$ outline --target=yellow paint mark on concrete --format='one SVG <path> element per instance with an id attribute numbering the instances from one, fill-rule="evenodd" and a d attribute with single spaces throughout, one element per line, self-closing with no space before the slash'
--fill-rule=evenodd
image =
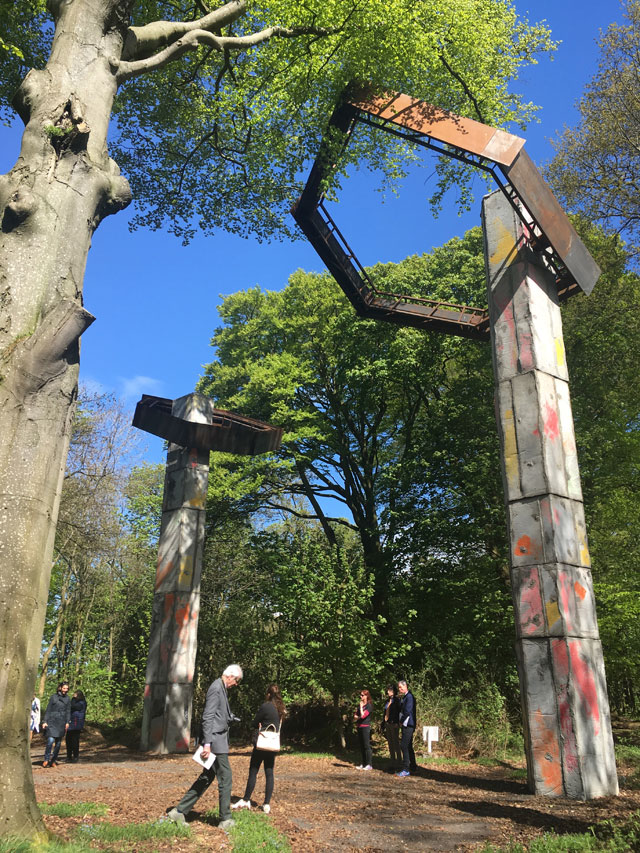
<path id="1" fill-rule="evenodd" d="M 185 586 L 189 587 L 191 584 L 193 576 L 193 560 L 192 556 L 188 555 L 181 558 L 178 579 L 179 588 Z"/>
<path id="2" fill-rule="evenodd" d="M 565 350 L 563 340 L 560 336 L 554 339 L 556 354 L 556 362 L 559 367 L 565 367 Z"/>
<path id="3" fill-rule="evenodd" d="M 591 567 L 590 554 L 586 542 L 581 542 L 580 555 L 581 565 L 588 567 Z"/>
<path id="4" fill-rule="evenodd" d="M 497 265 L 501 263 L 515 251 L 516 247 L 516 242 L 512 233 L 504 226 L 502 222 L 498 220 L 495 224 L 498 236 L 496 248 L 490 257 L 490 263 Z"/>
<path id="5" fill-rule="evenodd" d="M 195 508 L 204 508 L 205 504 L 205 495 L 200 495 L 202 496 L 197 496 L 193 498 L 188 501 L 188 506 Z"/>
<path id="6" fill-rule="evenodd" d="M 560 618 L 560 612 L 558 606 L 557 601 L 551 601 L 546 604 L 545 608 L 547 617 L 548 626 L 550 627 L 554 625 Z"/>
<path id="7" fill-rule="evenodd" d="M 519 488 L 519 473 L 516 436 L 513 414 L 512 409 L 507 409 L 504 413 L 502 422 L 504 441 L 504 448 L 505 468 L 509 489 L 515 489 Z"/>

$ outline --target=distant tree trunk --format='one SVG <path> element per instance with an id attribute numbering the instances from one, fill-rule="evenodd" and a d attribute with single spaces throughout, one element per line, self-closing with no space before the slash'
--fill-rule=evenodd
<path id="1" fill-rule="evenodd" d="M 104 216 L 124 208 L 131 198 L 128 186 L 107 154 L 106 137 L 116 84 L 109 58 L 120 55 L 130 2 L 111 0 L 49 0 L 57 24 L 50 58 L 45 70 L 31 70 L 16 95 L 15 106 L 25 125 L 20 155 L 13 169 L 0 180 L 0 432 L 3 438 L 0 455 L 0 640 L 4 655 L 0 684 L 0 834 L 31 834 L 44 829 L 34 796 L 27 731 L 31 695 L 36 676 L 47 601 L 56 522 L 77 388 L 80 335 L 94 319 L 82 306 L 82 288 L 86 259 L 93 232 Z"/>

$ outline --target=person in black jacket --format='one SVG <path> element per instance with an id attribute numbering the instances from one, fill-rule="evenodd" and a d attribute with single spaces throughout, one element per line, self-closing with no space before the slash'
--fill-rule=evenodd
<path id="1" fill-rule="evenodd" d="M 42 728 L 46 731 L 47 741 L 43 763 L 42 767 L 56 767 L 62 737 L 68 727 L 70 719 L 70 699 L 68 695 L 69 686 L 67 682 L 60 682 L 56 693 L 50 697 L 45 713 Z"/>
<path id="2" fill-rule="evenodd" d="M 282 721 L 286 713 L 286 709 L 277 684 L 271 683 L 267 689 L 265 700 L 258 710 L 252 723 L 256 731 L 253 738 L 254 748 L 251 755 L 249 773 L 243 797 L 231 806 L 232 809 L 251 808 L 251 798 L 255 785 L 260 765 L 264 763 L 265 781 L 265 793 L 263 811 L 268 814 L 270 810 L 270 802 L 274 787 L 274 769 L 276 752 L 260 750 L 255 745 L 260 729 L 270 726 L 274 726 L 276 731 L 280 731 Z"/>
<path id="3" fill-rule="evenodd" d="M 402 762 L 399 737 L 399 721 L 400 701 L 397 694 L 397 688 L 395 684 L 389 684 L 387 688 L 387 698 L 385 702 L 381 725 L 381 729 L 387 741 L 390 755 L 392 769 L 399 769 Z"/>
<path id="4" fill-rule="evenodd" d="M 69 725 L 66 735 L 67 762 L 77 762 L 79 758 L 79 746 L 80 734 L 84 727 L 87 704 L 82 690 L 76 690 L 71 698 L 70 709 L 71 713 Z"/>
<path id="5" fill-rule="evenodd" d="M 416 726 L 417 715 L 415 699 L 405 680 L 399 680 L 398 685 L 398 691 L 400 695 L 400 702 L 399 723 L 401 735 L 401 748 L 404 768 L 395 775 L 401 777 L 406 777 L 417 770 L 417 765 L 413 742 L 413 738 Z"/>

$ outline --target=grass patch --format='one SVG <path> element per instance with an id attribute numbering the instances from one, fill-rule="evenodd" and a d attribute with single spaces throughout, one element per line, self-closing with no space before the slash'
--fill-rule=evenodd
<path id="1" fill-rule="evenodd" d="M 528 776 L 527 769 L 525 768 L 517 768 L 510 771 L 509 776 L 511 779 L 518 780 L 527 780 Z"/>
<path id="2" fill-rule="evenodd" d="M 438 766 L 459 766 L 469 763 L 456 757 L 433 756 L 426 758 L 419 758 L 417 763 L 431 766 L 433 765 Z"/>
<path id="3" fill-rule="evenodd" d="M 64 818 L 69 817 L 82 817 L 88 815 L 102 817 L 106 816 L 109 810 L 107 804 L 89 802 L 69 803 L 44 803 L 37 804 L 42 814 L 51 815 Z"/>
<path id="4" fill-rule="evenodd" d="M 91 849 L 86 842 L 81 841 L 65 842 L 54 840 L 45 839 L 37 840 L 28 840 L 8 837 L 4 839 L 0 840 L 0 853 L 91 853 Z"/>
<path id="5" fill-rule="evenodd" d="M 237 824 L 228 832 L 233 845 L 233 853 L 254 853 L 259 850 L 268 853 L 290 853 L 291 849 L 288 839 L 277 831 L 275 827 L 266 815 L 246 810 L 242 810 L 239 814 L 233 816 Z"/>
<path id="6" fill-rule="evenodd" d="M 583 834 L 561 835 L 547 833 L 531 841 L 526 847 L 519 843 L 513 843 L 505 847 L 496 847 L 488 844 L 480 849 L 478 853 L 632 853 L 640 850 L 640 812 L 636 812 L 623 822 L 607 820 L 591 828 L 589 832 Z"/>
<path id="7" fill-rule="evenodd" d="M 78 834 L 85 838 L 107 843 L 126 842 L 140 843 L 151 840 L 164 840 L 174 838 L 188 838 L 192 835 L 189 827 L 177 824 L 166 820 L 149 823 L 131 823 L 121 826 L 108 823 L 86 824 L 78 828 Z"/>

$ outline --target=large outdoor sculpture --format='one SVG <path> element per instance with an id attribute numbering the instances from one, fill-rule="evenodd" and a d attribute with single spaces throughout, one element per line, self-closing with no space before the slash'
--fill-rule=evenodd
<path id="1" fill-rule="evenodd" d="M 133 425 L 169 440 L 163 498 L 163 504 L 144 699 L 141 748 L 159 753 L 186 752 L 189 748 L 194 671 L 196 652 L 210 450 L 252 455 L 278 450 L 283 429 L 214 408 L 212 400 L 200 394 L 190 394 L 175 400 L 144 395 L 136 408 Z"/>
<path id="2" fill-rule="evenodd" d="M 492 345 L 505 498 L 508 520 L 511 582 L 516 622 L 516 649 L 520 678 L 529 785 L 533 793 L 582 799 L 617 794 L 618 788 L 601 643 L 598 633 L 563 343 L 559 302 L 575 293 L 592 291 L 600 271 L 522 146 L 525 140 L 401 94 L 373 97 L 361 93 L 347 96 L 333 114 L 328 135 L 292 214 L 359 313 L 398 324 L 482 340 L 490 337 Z M 489 310 L 378 291 L 323 205 L 322 187 L 333 165 L 336 128 L 346 140 L 359 122 L 478 167 L 491 174 L 499 188 L 482 201 Z"/>

